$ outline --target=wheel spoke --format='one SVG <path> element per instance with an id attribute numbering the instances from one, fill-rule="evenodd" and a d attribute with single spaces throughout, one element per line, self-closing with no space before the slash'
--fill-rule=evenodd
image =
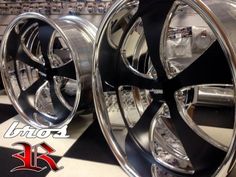
<path id="1" fill-rule="evenodd" d="M 145 111 L 139 120 L 136 124 L 132 129 L 132 134 L 130 135 L 134 136 L 135 140 L 138 141 L 139 144 L 148 151 L 149 151 L 149 131 L 151 123 L 151 122 L 160 108 L 162 104 L 157 100 L 153 100 L 152 102 Z"/>
<path id="2" fill-rule="evenodd" d="M 37 110 L 33 108 L 35 106 L 31 104 L 34 104 L 34 97 L 36 94 L 36 93 L 38 90 L 46 81 L 43 77 L 41 77 L 29 87 L 25 90 L 24 91 L 22 90 L 18 98 L 19 103 L 25 106 L 23 108 L 24 113 L 28 116 L 32 117 L 34 113 L 42 114 L 37 111 Z"/>
<path id="3" fill-rule="evenodd" d="M 51 99 L 53 106 L 55 115 L 57 119 L 56 120 L 52 119 L 49 119 L 50 122 L 54 123 L 58 123 L 64 121 L 64 119 L 65 119 L 69 116 L 70 112 L 66 107 L 61 101 L 58 97 L 58 94 L 56 92 L 56 87 L 55 82 L 54 80 L 50 80 L 49 82 L 50 86 L 50 91 Z"/>
<path id="4" fill-rule="evenodd" d="M 59 67 L 55 68 L 52 69 L 53 75 L 56 76 L 66 77 L 67 78 L 76 80 L 76 74 L 75 65 L 72 59 L 71 61 L 70 61 L 67 63 Z"/>
<path id="5" fill-rule="evenodd" d="M 11 34 L 10 34 L 8 39 L 7 42 L 10 43 L 6 49 L 8 51 L 6 51 L 11 57 L 15 59 L 17 55 L 18 48 L 20 44 L 20 39 L 18 35 L 15 31 L 14 29 L 12 32 L 11 30 Z M 13 41 L 15 42 L 12 42 Z"/>
<path id="6" fill-rule="evenodd" d="M 19 99 L 23 99 L 23 97 L 30 97 L 36 94 L 37 91 L 39 87 L 40 87 L 44 84 L 45 80 L 43 77 L 41 77 L 36 81 L 31 85 L 31 86 L 26 89 L 27 90 L 22 91 L 21 96 L 20 94 Z"/>
<path id="7" fill-rule="evenodd" d="M 215 169 L 217 168 L 224 158 L 226 154 L 225 152 L 217 148 L 206 141 L 196 134 L 185 122 L 179 112 L 175 101 L 173 97 L 167 101 L 168 106 L 169 106 L 171 118 L 173 122 L 173 126 L 174 126 L 177 132 L 178 136 L 181 141 L 188 156 L 193 166 L 196 171 Z"/>
<path id="8" fill-rule="evenodd" d="M 167 79 L 165 71 L 162 65 L 162 63 L 160 59 L 160 53 L 159 49 L 160 43 L 161 34 L 166 17 L 174 1 L 170 0 L 166 1 L 158 1 L 152 0 L 148 3 L 144 0 L 140 0 L 139 8 L 138 12 L 142 18 L 145 37 L 147 42 L 147 45 L 151 60 L 157 73 L 159 80 L 163 81 Z M 151 7 L 156 6 L 161 7 L 157 10 Z"/>
<path id="9" fill-rule="evenodd" d="M 41 46 L 42 55 L 43 55 L 45 62 L 46 65 L 49 66 L 50 66 L 50 62 L 48 57 L 49 51 L 49 46 L 51 38 L 53 34 L 54 30 L 51 26 L 42 23 L 41 25 L 40 23 L 39 29 L 39 33 L 38 35 Z"/>
<path id="10" fill-rule="evenodd" d="M 127 155 L 127 160 L 128 158 L 129 162 L 135 162 L 134 164 L 134 168 L 139 170 L 139 174 L 142 176 L 152 176 L 150 168 L 150 165 L 155 162 L 153 158 L 154 157 L 149 156 L 148 153 L 143 153 L 142 149 L 141 151 L 139 145 L 136 145 L 138 144 L 134 142 L 134 139 L 129 136 L 127 136 L 125 140 L 125 151 Z M 144 158 L 145 159 L 148 159 L 148 163 L 143 163 Z M 152 159 L 153 159 L 153 161 L 149 160 Z"/>
<path id="11" fill-rule="evenodd" d="M 28 27 L 34 23 L 36 22 L 34 21 L 30 21 L 24 24 L 24 25 L 19 27 L 19 33 L 16 32 L 16 30 L 12 30 L 10 36 L 9 34 L 8 43 L 12 44 L 7 48 L 7 53 L 8 53 L 13 57 L 11 58 L 16 58 L 19 47 L 21 44 L 21 38 L 23 34 Z M 13 41 L 15 42 L 12 42 Z"/>
<path id="12" fill-rule="evenodd" d="M 27 53 L 22 44 L 22 42 L 26 42 L 28 39 L 28 37 L 26 36 L 23 37 L 26 39 L 22 40 L 22 36 L 25 31 L 29 28 L 29 26 L 37 22 L 35 21 L 30 21 L 24 24 L 24 25 L 19 27 L 19 34 L 17 34 L 15 30 L 12 30 L 11 35 L 9 35 L 9 37 L 8 41 L 15 41 L 10 43 L 12 44 L 8 46 L 11 46 L 7 48 L 7 53 L 11 53 L 9 54 L 13 57 L 11 58 L 16 58 L 16 60 L 19 60 L 23 62 L 28 65 L 38 69 L 38 70 L 42 71 L 43 66 L 40 64 L 32 60 L 32 59 Z"/>
<path id="13" fill-rule="evenodd" d="M 170 87 L 171 87 L 175 89 L 175 91 L 179 89 L 184 87 L 197 85 L 206 84 L 232 84 L 232 77 L 230 73 L 230 69 L 228 65 L 227 61 L 219 43 L 215 42 L 216 43 L 213 43 L 211 47 L 201 56 L 188 67 L 174 78 L 170 80 L 169 88 Z"/>

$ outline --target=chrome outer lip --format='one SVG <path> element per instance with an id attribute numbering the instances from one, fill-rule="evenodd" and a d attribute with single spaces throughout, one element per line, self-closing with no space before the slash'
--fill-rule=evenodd
<path id="1" fill-rule="evenodd" d="M 83 110 L 92 108 L 92 101 L 91 78 L 92 51 L 93 43 L 95 39 L 95 35 L 97 31 L 96 27 L 86 20 L 79 17 L 69 16 L 62 17 L 58 19 L 54 20 L 49 19 L 41 14 L 31 12 L 29 13 L 24 13 L 18 16 L 10 23 L 5 31 L 4 35 L 2 40 L 0 54 L 1 52 L 1 71 L 2 79 L 8 95 L 13 105 L 17 111 L 22 117 L 24 121 L 35 127 L 40 128 L 50 128 L 61 127 L 64 125 L 69 123 L 78 111 L 83 112 Z M 65 43 L 68 48 L 75 67 L 76 77 L 76 81 L 78 88 L 75 95 L 76 98 L 74 104 L 73 108 L 70 113 L 68 117 L 62 122 L 45 126 L 36 121 L 31 117 L 27 116 L 23 110 L 21 105 L 17 102 L 16 96 L 13 92 L 11 87 L 12 87 L 8 80 L 7 75 L 5 75 L 5 71 L 7 71 L 5 57 L 7 53 L 7 41 L 11 32 L 20 21 L 36 20 L 41 21 L 45 23 L 54 29 L 61 37 Z"/>
<path id="2" fill-rule="evenodd" d="M 104 100 L 101 78 L 98 67 L 100 47 L 102 46 L 102 40 L 107 28 L 108 28 L 109 22 L 112 18 L 113 14 L 115 14 L 127 3 L 132 2 L 127 0 L 125 1 L 117 1 L 108 12 L 101 24 L 98 33 L 95 43 L 93 67 L 93 71 L 92 75 L 93 79 L 93 89 L 94 101 L 97 114 L 100 126 L 105 137 L 112 151 L 122 167 L 130 176 L 141 176 L 133 167 L 131 163 L 129 162 L 125 153 L 122 149 L 118 143 L 112 130 L 110 125 L 109 116 L 106 110 L 105 100 Z M 225 4 L 230 6 L 231 1 L 225 1 L 199 0 L 195 0 L 191 1 L 185 0 L 180 0 L 190 6 L 199 14 L 205 19 L 208 24 L 212 29 L 222 47 L 230 65 L 233 76 L 233 81 L 235 85 L 236 67 L 236 48 L 234 40 L 236 34 L 232 31 L 235 30 L 234 23 L 228 23 L 225 19 L 229 18 L 233 21 L 236 20 L 229 16 L 226 17 L 221 15 L 222 11 L 216 11 L 220 9 L 217 9 L 214 5 L 218 3 L 221 4 Z M 219 167 L 212 176 L 218 177 L 227 176 L 235 163 L 236 151 L 236 130 L 236 122 L 234 122 L 234 130 L 230 146 L 227 154 L 223 161 Z M 227 8 L 223 12 L 228 12 L 227 6 L 223 8 Z"/>
<path id="3" fill-rule="evenodd" d="M 112 19 L 113 15 L 114 14 L 118 13 L 119 10 L 129 2 L 134 3 L 138 3 L 138 1 L 136 0 L 135 1 L 129 0 L 118 0 L 112 5 L 104 17 L 98 29 L 94 45 L 93 59 L 92 72 L 92 87 L 94 103 L 96 112 L 101 129 L 106 140 L 111 150 L 121 166 L 129 176 L 137 177 L 141 176 L 138 173 L 132 166 L 127 159 L 125 154 L 119 145 L 115 138 L 110 125 L 109 118 L 108 114 L 106 110 L 105 99 L 103 95 L 101 93 L 103 92 L 101 79 L 100 74 L 98 68 L 98 61 L 99 49 L 102 44 L 102 36 L 107 35 L 106 33 L 106 29 L 108 28 L 110 20 Z M 113 45 L 114 49 L 115 48 L 117 47 Z"/>

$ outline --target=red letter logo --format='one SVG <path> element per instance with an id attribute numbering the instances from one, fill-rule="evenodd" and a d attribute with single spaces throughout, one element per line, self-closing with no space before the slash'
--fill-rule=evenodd
<path id="1" fill-rule="evenodd" d="M 24 150 L 18 153 L 12 155 L 12 157 L 16 158 L 22 161 L 24 165 L 16 167 L 10 171 L 12 172 L 25 170 L 36 171 L 34 172 L 39 172 L 46 169 L 48 167 L 42 167 L 38 166 L 38 160 L 40 159 L 46 162 L 53 171 L 57 171 L 61 169 L 62 169 L 62 167 L 58 168 L 54 160 L 50 157 L 48 155 L 56 151 L 51 147 L 45 143 L 38 144 L 34 146 L 31 146 L 30 144 L 23 142 L 19 142 L 21 143 L 14 143 L 13 146 L 18 145 L 20 145 L 24 147 Z M 38 147 L 44 148 L 43 149 L 47 152 L 41 155 L 38 155 Z M 33 155 L 33 159 L 32 157 Z"/>

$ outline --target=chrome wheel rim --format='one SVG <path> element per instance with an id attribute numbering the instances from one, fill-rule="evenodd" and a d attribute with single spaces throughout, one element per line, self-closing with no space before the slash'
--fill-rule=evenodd
<path id="1" fill-rule="evenodd" d="M 221 8 L 232 13 L 235 6 L 234 2 L 226 2 L 216 1 L 211 3 L 207 1 L 171 1 L 165 2 L 154 0 L 149 2 L 141 1 L 118 1 L 113 5 L 100 26 L 95 44 L 93 70 L 93 88 L 94 100 L 98 119 L 104 135 L 115 156 L 125 171 L 131 176 L 227 176 L 235 161 L 235 75 L 235 48 L 232 44 L 233 39 L 228 36 L 234 37 L 232 33 L 234 26 L 228 22 L 220 16 L 222 12 Z M 230 131 L 227 143 L 217 137 L 222 128 Z M 202 113 L 207 115 L 208 122 L 201 122 Z M 187 24 L 182 24 L 185 18 L 194 18 Z M 222 113 L 228 119 L 218 123 Z M 219 128 L 213 136 L 209 129 Z M 194 26 L 196 18 L 201 21 Z M 174 51 L 167 51 L 173 49 L 169 46 L 175 46 Z M 192 17 L 185 17 L 189 12 Z M 228 18 L 233 21 L 232 14 Z M 223 72 L 223 76 L 219 74 L 219 70 Z M 154 68 L 154 72 L 149 72 Z M 176 18 L 180 21 L 175 22 Z"/>
<path id="2" fill-rule="evenodd" d="M 17 111 L 25 121 L 33 126 L 41 128 L 60 127 L 69 123 L 75 114 L 83 110 L 91 108 L 92 103 L 91 78 L 91 67 L 92 47 L 97 29 L 90 23 L 84 19 L 78 17 L 68 16 L 62 17 L 53 21 L 37 13 L 26 13 L 19 16 L 11 22 L 7 28 L 3 37 L 1 49 L 2 69 L 1 73 L 5 89 Z"/>

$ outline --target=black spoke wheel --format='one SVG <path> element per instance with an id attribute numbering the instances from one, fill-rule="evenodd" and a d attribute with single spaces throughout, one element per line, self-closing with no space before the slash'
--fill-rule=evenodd
<path id="1" fill-rule="evenodd" d="M 115 3 L 104 19 L 100 28 L 95 45 L 93 69 L 93 91 L 95 105 L 99 122 L 105 137 L 114 154 L 126 172 L 131 176 L 192 176 L 196 177 L 203 176 L 227 176 L 234 165 L 235 158 L 235 54 L 233 26 L 234 21 L 233 16 L 236 4 L 232 2 L 228 3 L 220 1 L 203 1 L 199 2 L 195 1 L 154 0 L 148 1 L 140 0 L 138 1 L 119 1 Z"/>
<path id="2" fill-rule="evenodd" d="M 14 19 L 9 25 L 3 37 L 1 51 L 2 77 L 6 91 L 11 99 L 13 105 L 24 120 L 33 126 L 41 128 L 58 127 L 68 124 L 76 113 L 80 113 L 85 110 L 91 109 L 92 105 L 91 76 L 92 48 L 97 29 L 90 23 L 84 19 L 78 17 L 68 16 L 62 17 L 53 21 L 42 15 L 35 13 L 25 13 Z"/>

